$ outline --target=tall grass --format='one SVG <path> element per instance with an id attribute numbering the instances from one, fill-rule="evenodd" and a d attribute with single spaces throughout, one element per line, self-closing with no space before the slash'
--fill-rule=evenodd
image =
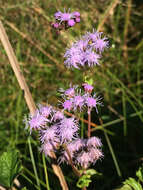
<path id="1" fill-rule="evenodd" d="M 143 73 L 143 69 L 142 65 L 143 59 L 142 19 L 143 14 L 141 10 L 143 5 L 140 1 L 117 1 L 113 0 L 101 1 L 84 0 L 79 2 L 78 0 L 54 1 L 49 0 L 45 1 L 36 0 L 24 1 L 15 0 L 14 4 L 12 0 L 0 0 L 0 18 L 3 22 L 17 57 L 33 96 L 34 100 L 38 103 L 49 103 L 56 106 L 58 99 L 57 90 L 62 87 L 68 87 L 69 83 L 77 84 L 82 82 L 82 72 L 77 70 L 71 71 L 67 70 L 63 64 L 63 55 L 67 46 L 78 37 L 88 31 L 92 31 L 92 28 L 97 28 L 106 33 L 110 40 L 110 48 L 104 53 L 103 60 L 100 68 L 96 67 L 89 72 L 95 82 L 95 90 L 104 97 L 104 106 L 100 111 L 100 115 L 103 121 L 103 125 L 101 125 L 96 117 L 91 121 L 96 123 L 97 127 L 92 128 L 92 133 L 102 138 L 104 146 L 104 158 L 102 162 L 98 162 L 95 167 L 99 172 L 103 173 L 103 177 L 95 181 L 90 185 L 89 189 L 110 190 L 119 185 L 121 181 L 129 176 L 134 175 L 136 169 L 139 164 L 143 154 L 142 148 L 142 144 L 143 98 Z M 38 143 L 34 134 L 31 138 L 31 144 L 28 143 L 28 133 L 24 128 L 23 119 L 25 114 L 28 114 L 28 109 L 24 100 L 23 95 L 19 87 L 16 79 L 10 66 L 5 51 L 0 43 L 0 73 L 1 77 L 0 88 L 0 151 L 1 153 L 9 146 L 17 147 L 21 153 L 23 168 L 23 173 L 18 178 L 22 186 L 27 186 L 27 189 L 47 189 L 60 190 L 61 188 L 58 180 L 53 173 L 49 158 L 44 159 L 39 152 Z M 50 23 L 56 10 L 62 10 L 64 8 L 79 11 L 82 17 L 81 23 L 72 28 L 67 31 L 62 31 L 58 37 L 51 27 Z M 70 167 L 63 165 L 63 172 L 71 189 L 76 189 L 75 185 L 76 180 L 69 171 Z M 84 130 L 80 132 L 85 135 L 86 123 L 82 123 Z M 47 170 L 44 166 L 47 165 Z M 104 135 L 106 129 L 106 135 Z"/>

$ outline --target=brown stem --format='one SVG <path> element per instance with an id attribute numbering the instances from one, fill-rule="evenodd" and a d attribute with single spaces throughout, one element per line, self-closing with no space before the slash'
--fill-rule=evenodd
<path id="1" fill-rule="evenodd" d="M 82 175 L 80 173 L 74 165 L 69 151 L 66 145 L 64 144 L 63 146 L 68 155 L 69 159 L 68 161 L 72 168 L 74 173 L 75 173 L 76 176 L 80 177 Z"/>
<path id="2" fill-rule="evenodd" d="M 34 102 L 31 94 L 29 90 L 28 86 L 26 82 L 23 74 L 22 73 L 16 57 L 12 47 L 9 41 L 8 37 L 1 21 L 0 22 L 0 39 L 3 45 L 7 55 L 10 63 L 17 79 L 21 89 L 22 89 L 24 93 L 24 97 L 26 101 L 28 107 L 32 115 L 35 113 L 36 107 L 35 103 Z M 68 190 L 68 187 L 61 169 L 58 165 L 52 164 L 52 167 L 55 173 L 59 179 L 60 182 L 63 190 Z M 53 152 L 53 157 L 56 157 L 54 153 Z"/>
<path id="3" fill-rule="evenodd" d="M 88 109 L 88 138 L 90 138 L 91 134 L 91 111 L 89 107 Z"/>

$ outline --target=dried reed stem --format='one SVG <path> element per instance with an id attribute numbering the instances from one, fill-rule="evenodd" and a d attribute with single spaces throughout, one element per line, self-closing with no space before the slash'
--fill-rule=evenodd
<path id="1" fill-rule="evenodd" d="M 10 63 L 15 74 L 21 89 L 22 89 L 24 93 L 24 97 L 26 101 L 26 102 L 31 114 L 34 114 L 36 109 L 36 106 L 34 102 L 31 94 L 29 90 L 28 86 L 22 73 L 16 57 L 12 47 L 10 43 L 7 35 L 3 26 L 2 22 L 0 20 L 0 39 L 3 45 L 7 55 Z M 55 173 L 59 179 L 63 190 L 68 190 L 68 187 L 61 169 L 58 165 L 52 164 L 52 167 Z M 56 158 L 55 154 L 53 152 L 53 158 Z"/>

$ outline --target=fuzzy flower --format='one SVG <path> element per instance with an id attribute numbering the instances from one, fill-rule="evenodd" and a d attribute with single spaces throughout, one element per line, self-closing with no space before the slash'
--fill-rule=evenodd
<path id="1" fill-rule="evenodd" d="M 52 119 L 53 121 L 57 121 L 63 119 L 64 117 L 64 116 L 63 112 L 59 111 L 55 111 L 55 113 L 53 115 Z"/>
<path id="2" fill-rule="evenodd" d="M 91 93 L 94 87 L 93 86 L 88 84 L 89 83 L 84 83 L 83 85 L 85 92 Z"/>
<path id="3" fill-rule="evenodd" d="M 77 18 L 80 17 L 80 13 L 78 12 L 73 12 L 72 15 Z"/>
<path id="4" fill-rule="evenodd" d="M 73 118 L 64 118 L 64 119 L 60 121 L 59 126 L 59 133 L 58 131 L 59 135 L 61 144 L 65 142 L 68 142 L 72 140 L 72 139 L 76 139 L 78 135 L 77 132 L 79 128 L 78 125 L 77 121 Z"/>
<path id="5" fill-rule="evenodd" d="M 68 29 L 70 27 L 74 26 L 75 24 L 80 22 L 80 13 L 78 12 L 71 12 L 70 14 L 70 8 L 67 13 L 64 9 L 64 12 L 59 11 L 54 14 L 54 16 L 56 20 L 56 22 L 54 23 L 52 23 L 53 28 L 58 29 Z"/>
<path id="6" fill-rule="evenodd" d="M 64 110 L 66 110 L 71 111 L 71 110 L 73 106 L 73 104 L 71 100 L 66 100 L 62 105 Z"/>
<path id="7" fill-rule="evenodd" d="M 68 144 L 67 143 L 67 148 L 70 154 L 72 160 L 74 164 L 76 164 L 86 169 L 87 168 L 92 164 L 95 164 L 97 160 L 103 157 L 103 153 L 102 153 L 101 149 L 98 148 L 101 147 L 102 144 L 99 138 L 95 137 L 92 137 L 88 139 L 77 139 L 72 142 Z M 66 150 L 63 152 L 63 156 L 60 158 L 61 162 L 62 162 L 66 161 L 68 165 L 69 157 L 66 151 Z"/>
<path id="8" fill-rule="evenodd" d="M 75 19 L 71 19 L 69 20 L 68 21 L 68 26 L 72 27 L 73 26 L 77 23 L 73 20 Z"/>
<path id="9" fill-rule="evenodd" d="M 101 57 L 101 53 L 103 52 L 105 48 L 108 48 L 108 45 L 109 43 L 106 37 L 102 37 L 102 32 L 98 32 L 94 30 L 92 31 L 94 32 L 88 32 L 79 39 L 79 40 L 72 44 L 71 48 L 68 48 L 64 55 L 65 59 L 64 64 L 69 68 L 75 68 L 79 69 L 85 66 L 92 67 L 95 65 L 99 65 L 99 61 Z M 78 17 L 77 18 L 78 20 Z"/>
<path id="10" fill-rule="evenodd" d="M 54 125 L 45 130 L 43 130 L 41 135 L 40 139 L 42 143 L 53 141 L 53 142 L 56 141 L 57 141 L 57 133 L 56 135 L 57 131 L 57 127 L 58 126 Z"/>
<path id="11" fill-rule="evenodd" d="M 64 94 L 69 97 L 73 97 L 75 94 L 75 88 L 73 87 L 71 88 L 70 88 L 64 91 L 66 92 Z"/>
<path id="12" fill-rule="evenodd" d="M 88 152 L 83 151 L 83 152 L 80 153 L 77 158 L 77 163 L 84 168 L 88 168 L 91 161 L 91 158 Z"/>
<path id="13" fill-rule="evenodd" d="M 101 98 L 100 97 L 96 97 L 96 94 L 94 94 L 92 98 L 92 96 L 85 95 L 85 100 L 87 107 L 91 110 L 93 108 L 95 108 L 97 113 L 98 113 L 97 105 L 102 105 L 101 100 L 100 102 Z"/>
<path id="14" fill-rule="evenodd" d="M 101 140 L 97 137 L 92 137 L 88 139 L 87 142 L 87 146 L 90 147 L 101 147 L 102 145 Z"/>
<path id="15" fill-rule="evenodd" d="M 80 18 L 75 18 L 75 22 L 78 23 L 80 22 Z"/>
<path id="16" fill-rule="evenodd" d="M 94 50 L 90 49 L 86 51 L 84 57 L 84 63 L 90 67 L 94 66 L 95 65 L 99 65 L 99 60 L 101 56 L 93 51 Z"/>
<path id="17" fill-rule="evenodd" d="M 45 117 L 38 112 L 40 111 L 36 111 L 35 115 L 34 116 L 30 116 L 28 123 L 29 123 L 30 127 L 30 131 L 32 131 L 32 129 L 37 130 L 39 130 L 46 125 L 46 124 L 49 120 Z"/>
<path id="18" fill-rule="evenodd" d="M 75 140 L 68 144 L 67 143 L 67 148 L 70 154 L 71 158 L 75 159 L 74 158 L 74 153 L 82 148 L 83 144 L 83 140 L 78 138 L 78 139 Z M 64 161 L 68 162 L 69 158 L 69 157 L 66 151 L 65 152 L 64 150 L 63 155 L 61 158 L 62 161 Z"/>
<path id="19" fill-rule="evenodd" d="M 51 156 L 50 157 L 52 156 L 51 152 L 55 151 L 55 149 L 53 145 L 51 144 L 53 143 L 48 142 L 43 144 L 42 145 L 40 149 L 40 151 L 45 152 L 43 153 L 47 156 Z"/>
<path id="20" fill-rule="evenodd" d="M 74 97 L 73 100 L 73 106 L 75 111 L 77 108 L 80 108 L 81 111 L 81 109 L 84 105 L 84 98 L 80 95 L 78 95 Z"/>
<path id="21" fill-rule="evenodd" d="M 39 111 L 41 115 L 45 117 L 49 117 L 50 114 L 51 116 L 52 107 L 50 106 L 45 106 L 39 105 Z"/>

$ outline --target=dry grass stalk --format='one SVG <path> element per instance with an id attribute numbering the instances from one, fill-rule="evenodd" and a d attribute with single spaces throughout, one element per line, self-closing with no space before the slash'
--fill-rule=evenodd
<path id="1" fill-rule="evenodd" d="M 34 102 L 31 94 L 29 90 L 28 86 L 22 73 L 16 57 L 14 52 L 10 43 L 7 35 L 3 26 L 2 22 L 0 20 L 0 38 L 5 50 L 7 55 L 9 59 L 9 61 L 15 74 L 21 89 L 22 89 L 24 93 L 24 97 L 26 101 L 26 102 L 31 114 L 34 114 L 36 109 L 36 106 Z M 61 169 L 58 165 L 52 164 L 52 167 L 55 173 L 59 179 L 63 190 L 68 190 L 68 187 L 64 178 L 64 176 Z M 53 158 L 56 158 L 54 152 L 53 154 Z"/>

